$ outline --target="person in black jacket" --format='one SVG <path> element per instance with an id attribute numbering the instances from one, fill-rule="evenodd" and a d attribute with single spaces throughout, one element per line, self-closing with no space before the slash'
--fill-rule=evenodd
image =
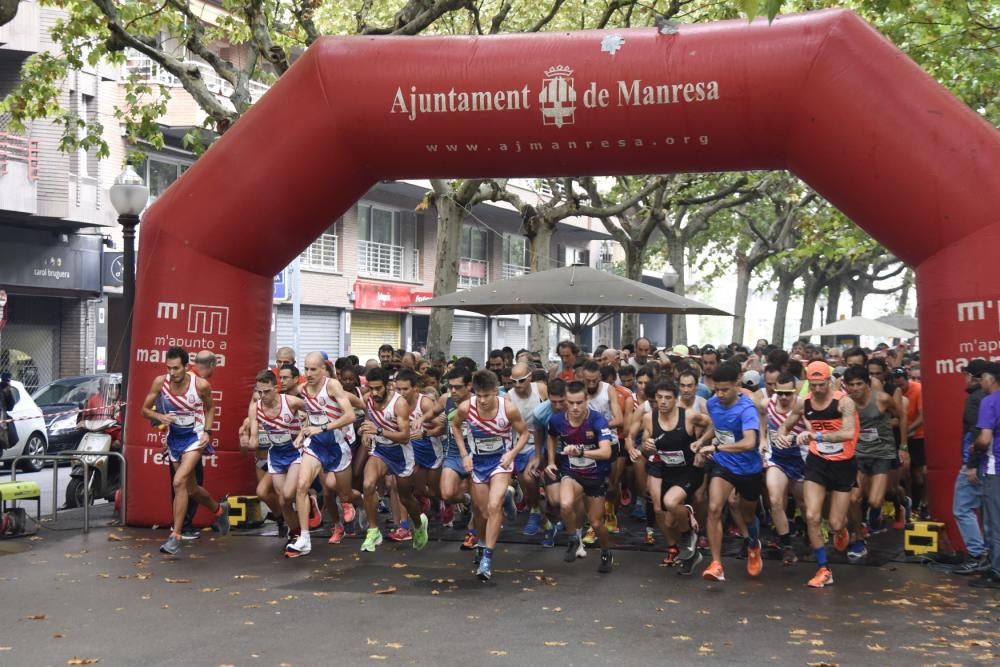
<path id="1" fill-rule="evenodd" d="M 980 385 L 980 378 L 987 365 L 984 359 L 974 359 L 964 368 L 968 379 L 963 414 L 962 464 L 956 480 L 953 504 L 953 514 L 966 547 L 968 558 L 953 569 L 954 574 L 969 575 L 990 570 L 990 562 L 979 521 L 983 508 L 982 486 L 979 472 L 981 455 L 971 446 L 979 432 L 976 426 L 980 404 L 986 394 Z"/>

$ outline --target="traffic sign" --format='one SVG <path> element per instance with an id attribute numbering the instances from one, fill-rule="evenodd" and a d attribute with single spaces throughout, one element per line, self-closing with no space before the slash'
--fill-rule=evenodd
<path id="1" fill-rule="evenodd" d="M 273 301 L 286 301 L 288 297 L 287 269 L 283 269 L 279 274 L 274 277 Z"/>

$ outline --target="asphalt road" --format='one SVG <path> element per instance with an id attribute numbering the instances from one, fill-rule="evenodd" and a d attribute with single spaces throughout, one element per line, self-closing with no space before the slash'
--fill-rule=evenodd
<path id="1" fill-rule="evenodd" d="M 787 568 L 768 560 L 761 578 L 750 580 L 741 561 L 726 558 L 727 582 L 713 585 L 659 566 L 659 553 L 621 551 L 613 574 L 598 575 L 596 553 L 569 565 L 561 561 L 562 549 L 548 550 L 532 545 L 499 546 L 493 582 L 482 584 L 473 575 L 471 553 L 459 551 L 455 542 L 432 542 L 423 553 L 387 543 L 374 554 L 359 554 L 357 539 L 336 547 L 319 541 L 310 556 L 291 561 L 281 557 L 282 543 L 275 537 L 202 534 L 202 539 L 186 545 L 177 559 L 157 553 L 166 531 L 102 528 L 88 534 L 42 532 L 34 539 L 0 540 L 0 575 L 6 619 L 0 637 L 0 663 L 12 665 L 65 665 L 72 659 L 100 659 L 100 665 L 206 665 L 447 664 L 527 665 L 548 662 L 565 665 L 629 664 L 859 665 L 996 664 L 995 629 L 1000 618 L 1000 596 L 966 587 L 965 580 L 917 565 L 838 566 L 836 586 L 816 591 L 803 585 L 815 566 L 803 563 Z"/>

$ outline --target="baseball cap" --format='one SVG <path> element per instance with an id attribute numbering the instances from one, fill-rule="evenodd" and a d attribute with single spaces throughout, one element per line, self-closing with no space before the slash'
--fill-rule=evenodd
<path id="1" fill-rule="evenodd" d="M 908 378 L 908 371 L 902 367 L 898 367 L 891 370 L 891 375 L 894 377 Z"/>
<path id="2" fill-rule="evenodd" d="M 689 348 L 684 345 L 680 344 L 674 346 L 671 350 L 672 354 L 680 356 L 689 356 Z"/>
<path id="3" fill-rule="evenodd" d="M 989 363 L 983 359 L 978 359 L 978 358 L 970 361 L 965 367 L 965 372 L 976 378 L 980 378 L 982 374 L 985 370 Z"/>
<path id="4" fill-rule="evenodd" d="M 809 381 L 819 380 L 826 380 L 830 378 L 831 372 L 830 367 L 825 361 L 813 361 L 806 366 L 806 376 Z"/>
<path id="5" fill-rule="evenodd" d="M 743 383 L 746 388 L 751 389 L 749 388 L 755 389 L 759 387 L 761 383 L 761 377 L 759 372 L 751 370 L 743 373 Z"/>

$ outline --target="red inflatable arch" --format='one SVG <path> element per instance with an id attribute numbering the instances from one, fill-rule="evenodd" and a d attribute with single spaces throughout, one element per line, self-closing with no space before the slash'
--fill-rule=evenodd
<path id="1" fill-rule="evenodd" d="M 257 104 L 148 210 L 142 227 L 128 413 L 129 521 L 135 524 L 166 523 L 169 513 L 167 475 L 158 456 L 158 437 L 139 413 L 144 390 L 163 368 L 162 354 L 173 340 L 192 349 L 209 347 L 225 356 L 213 382 L 219 408 L 219 455 L 207 465 L 206 484 L 215 495 L 253 489 L 253 467 L 237 450 L 236 431 L 244 415 L 254 374 L 267 363 L 273 276 L 379 180 L 421 177 L 495 177 L 791 169 L 904 261 L 917 268 L 931 494 L 935 516 L 948 516 L 959 454 L 959 420 L 965 359 L 1000 340 L 1000 288 L 993 275 L 1000 239 L 1000 135 L 852 12 L 827 11 L 779 18 L 775 23 L 738 21 L 684 26 L 673 36 L 642 29 L 484 37 L 326 38 L 317 41 Z"/>

